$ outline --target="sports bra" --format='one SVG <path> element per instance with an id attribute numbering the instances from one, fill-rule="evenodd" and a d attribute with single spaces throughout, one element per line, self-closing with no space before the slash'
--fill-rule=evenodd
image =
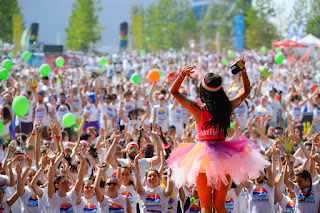
<path id="1" fill-rule="evenodd" d="M 206 126 L 205 122 L 209 121 L 212 116 L 206 109 L 204 106 L 201 106 L 201 119 L 200 123 L 196 124 L 196 126 L 198 138 L 199 141 L 214 140 L 224 140 L 225 138 L 223 131 L 218 135 L 218 128 L 216 128 L 213 126 L 204 127 Z"/>

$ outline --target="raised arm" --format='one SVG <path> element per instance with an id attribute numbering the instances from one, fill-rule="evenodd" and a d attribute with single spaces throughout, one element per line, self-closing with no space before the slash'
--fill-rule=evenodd
<path id="1" fill-rule="evenodd" d="M 11 207 L 19 197 L 22 192 L 24 188 L 22 182 L 22 166 L 19 161 L 16 165 L 17 177 L 17 188 L 15 193 L 6 201 L 8 206 Z"/>
<path id="2" fill-rule="evenodd" d="M 283 180 L 286 186 L 292 190 L 293 192 L 294 188 L 294 184 L 293 182 L 289 180 L 289 173 L 288 169 L 289 171 L 289 167 L 290 166 L 286 165 L 284 170 L 283 173 L 283 178 L 284 178 Z"/>
<path id="3" fill-rule="evenodd" d="M 195 72 L 194 71 L 190 71 L 194 69 L 194 68 L 188 65 L 184 67 L 182 71 L 176 79 L 173 84 L 170 90 L 171 94 L 190 112 L 193 114 L 198 124 L 200 122 L 201 118 L 201 110 L 199 105 L 195 102 L 191 100 L 190 100 L 179 92 L 179 89 L 186 75 L 187 76 L 191 78 L 193 78 L 189 75 Z"/>
<path id="4" fill-rule="evenodd" d="M 94 183 L 94 188 L 97 199 L 99 203 L 102 203 L 104 199 L 104 197 L 100 189 L 100 182 L 101 178 L 102 168 L 99 167 L 98 170 L 97 176 Z"/>
<path id="5" fill-rule="evenodd" d="M 242 79 L 244 90 L 245 91 L 243 91 L 237 95 L 232 99 L 230 101 L 232 105 L 232 110 L 236 109 L 246 98 L 250 93 L 251 88 L 250 87 L 250 82 L 246 72 L 245 67 L 241 72 Z M 243 64 L 244 66 L 245 62 L 243 59 L 240 59 L 240 63 L 241 61 Z"/>

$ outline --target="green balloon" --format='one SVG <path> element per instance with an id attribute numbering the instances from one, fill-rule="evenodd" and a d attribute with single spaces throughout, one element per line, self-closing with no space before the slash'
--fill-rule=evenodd
<path id="1" fill-rule="evenodd" d="M 133 74 L 131 77 L 132 81 L 135 83 L 139 83 L 140 81 L 140 75 L 138 74 Z"/>
<path id="2" fill-rule="evenodd" d="M 141 50 L 140 52 L 140 56 L 145 56 L 146 55 L 146 51 L 145 50 Z"/>
<path id="3" fill-rule="evenodd" d="M 6 70 L 10 70 L 12 67 L 12 61 L 10 59 L 7 59 L 3 60 L 2 64 L 3 68 L 8 69 Z"/>
<path id="4" fill-rule="evenodd" d="M 148 42 L 150 42 L 150 37 L 147 37 L 146 40 Z"/>
<path id="5" fill-rule="evenodd" d="M 3 123 L 0 119 L 0 134 L 2 132 L 3 128 Z"/>
<path id="6" fill-rule="evenodd" d="M 31 56 L 30 52 L 26 51 L 24 52 L 23 53 L 23 57 L 25 60 L 29 60 Z"/>
<path id="7" fill-rule="evenodd" d="M 283 57 L 285 56 L 280 53 L 278 53 L 275 57 L 275 61 L 276 63 L 281 64 L 283 61 L 285 57 Z"/>
<path id="8" fill-rule="evenodd" d="M 181 50 L 184 51 L 186 50 L 185 47 L 182 47 Z"/>
<path id="9" fill-rule="evenodd" d="M 229 50 L 228 52 L 228 56 L 231 57 L 235 56 L 234 55 L 233 51 Z"/>
<path id="10" fill-rule="evenodd" d="M 11 52 L 9 52 L 8 56 L 10 57 L 8 58 L 13 58 L 14 56 L 15 55 Z"/>
<path id="11" fill-rule="evenodd" d="M 173 51 L 174 49 L 175 48 L 171 47 L 170 46 L 169 51 Z"/>
<path id="12" fill-rule="evenodd" d="M 51 69 L 50 65 L 46 64 L 43 64 L 41 65 L 39 70 L 41 75 L 45 77 L 48 76 L 49 72 L 50 74 Z"/>
<path id="13" fill-rule="evenodd" d="M 67 113 L 63 116 L 62 121 L 63 125 L 67 127 L 69 127 L 73 125 L 75 121 L 75 116 L 71 113 Z"/>
<path id="14" fill-rule="evenodd" d="M 235 127 L 233 122 L 230 122 L 230 128 L 232 129 L 236 128 Z"/>
<path id="15" fill-rule="evenodd" d="M 56 77 L 56 83 L 61 83 L 61 81 L 58 75 L 54 76 Z"/>
<path id="16" fill-rule="evenodd" d="M 268 68 L 264 67 L 261 67 L 260 70 L 261 73 L 266 72 L 264 71 Z"/>
<path id="17" fill-rule="evenodd" d="M 228 61 L 225 57 L 223 60 L 222 58 L 222 64 L 227 65 Z"/>
<path id="18" fill-rule="evenodd" d="M 160 74 L 160 78 L 162 75 L 162 73 L 160 69 L 158 69 L 158 70 Z"/>
<path id="19" fill-rule="evenodd" d="M 100 59 L 100 63 L 103 67 L 105 64 L 106 66 L 107 60 L 105 57 L 101 57 Z"/>
<path id="20" fill-rule="evenodd" d="M 281 51 L 280 47 L 276 47 L 275 52 L 278 53 Z"/>
<path id="21" fill-rule="evenodd" d="M 64 58 L 60 56 L 61 57 L 56 58 L 55 63 L 57 67 L 59 67 L 63 66 L 65 62 Z"/>
<path id="22" fill-rule="evenodd" d="M 13 100 L 12 105 L 12 107 L 14 112 L 17 116 L 22 117 L 28 112 L 29 107 L 29 103 L 28 99 L 24 96 L 18 96 Z"/>
<path id="23" fill-rule="evenodd" d="M 267 47 L 263 46 L 262 45 L 261 50 L 264 54 L 267 50 Z"/>
<path id="24" fill-rule="evenodd" d="M 0 79 L 6 79 L 8 76 L 8 70 L 4 68 L 3 67 L 0 71 Z"/>

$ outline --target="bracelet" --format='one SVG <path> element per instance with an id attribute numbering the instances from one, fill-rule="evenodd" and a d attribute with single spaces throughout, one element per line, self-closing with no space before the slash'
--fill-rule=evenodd
<path id="1" fill-rule="evenodd" d="M 122 166 L 120 165 L 118 165 L 117 168 L 122 168 Z"/>
<path id="2" fill-rule="evenodd" d="M 44 170 L 45 170 L 45 167 L 42 166 L 41 168 Z"/>
<path id="3" fill-rule="evenodd" d="M 244 68 L 245 69 L 241 70 L 241 73 L 246 73 L 246 69 Z"/>
<path id="4" fill-rule="evenodd" d="M 9 154 L 12 152 L 9 150 L 6 152 Z"/>
<path id="5" fill-rule="evenodd" d="M 55 135 L 56 140 L 60 140 L 61 136 L 57 135 Z"/>
<path id="6" fill-rule="evenodd" d="M 182 72 L 182 75 L 180 73 L 179 78 L 181 78 L 183 81 L 185 76 Z M 183 74 L 183 77 L 180 76 L 182 76 Z"/>
<path id="7" fill-rule="evenodd" d="M 142 138 L 142 136 L 138 135 L 137 136 L 138 138 Z"/>
<path id="8" fill-rule="evenodd" d="M 155 141 L 159 140 L 159 138 L 154 138 L 156 139 L 152 139 Z"/>
<path id="9" fill-rule="evenodd" d="M 37 135 L 34 133 L 30 133 L 30 135 Z"/>
<path id="10" fill-rule="evenodd" d="M 62 153 L 65 157 L 65 152 L 63 151 L 61 151 L 61 155 Z"/>

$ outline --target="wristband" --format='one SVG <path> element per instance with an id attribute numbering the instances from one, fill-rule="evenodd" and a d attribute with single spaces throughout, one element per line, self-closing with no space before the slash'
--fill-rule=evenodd
<path id="1" fill-rule="evenodd" d="M 63 151 L 61 151 L 61 155 L 62 153 L 65 157 L 65 152 Z"/>
<path id="2" fill-rule="evenodd" d="M 30 135 L 37 135 L 34 133 L 30 133 Z"/>
<path id="3" fill-rule="evenodd" d="M 44 170 L 45 170 L 45 167 L 42 166 L 41 168 Z"/>
<path id="4" fill-rule="evenodd" d="M 10 154 L 12 152 L 9 150 L 6 152 Z"/>
<path id="5" fill-rule="evenodd" d="M 26 166 L 27 169 L 30 169 L 30 166 Z"/>
<path id="6" fill-rule="evenodd" d="M 118 165 L 117 168 L 122 168 L 122 166 L 120 165 Z"/>
<path id="7" fill-rule="evenodd" d="M 159 140 L 159 138 L 154 138 L 156 139 L 152 139 L 155 141 Z"/>
<path id="8" fill-rule="evenodd" d="M 246 73 L 246 69 L 244 67 L 244 69 L 239 72 L 243 73 Z"/>
<path id="9" fill-rule="evenodd" d="M 136 137 L 141 138 L 143 137 L 139 135 Z"/>
<path id="10" fill-rule="evenodd" d="M 60 140 L 61 136 L 57 135 L 55 135 L 56 140 Z"/>

